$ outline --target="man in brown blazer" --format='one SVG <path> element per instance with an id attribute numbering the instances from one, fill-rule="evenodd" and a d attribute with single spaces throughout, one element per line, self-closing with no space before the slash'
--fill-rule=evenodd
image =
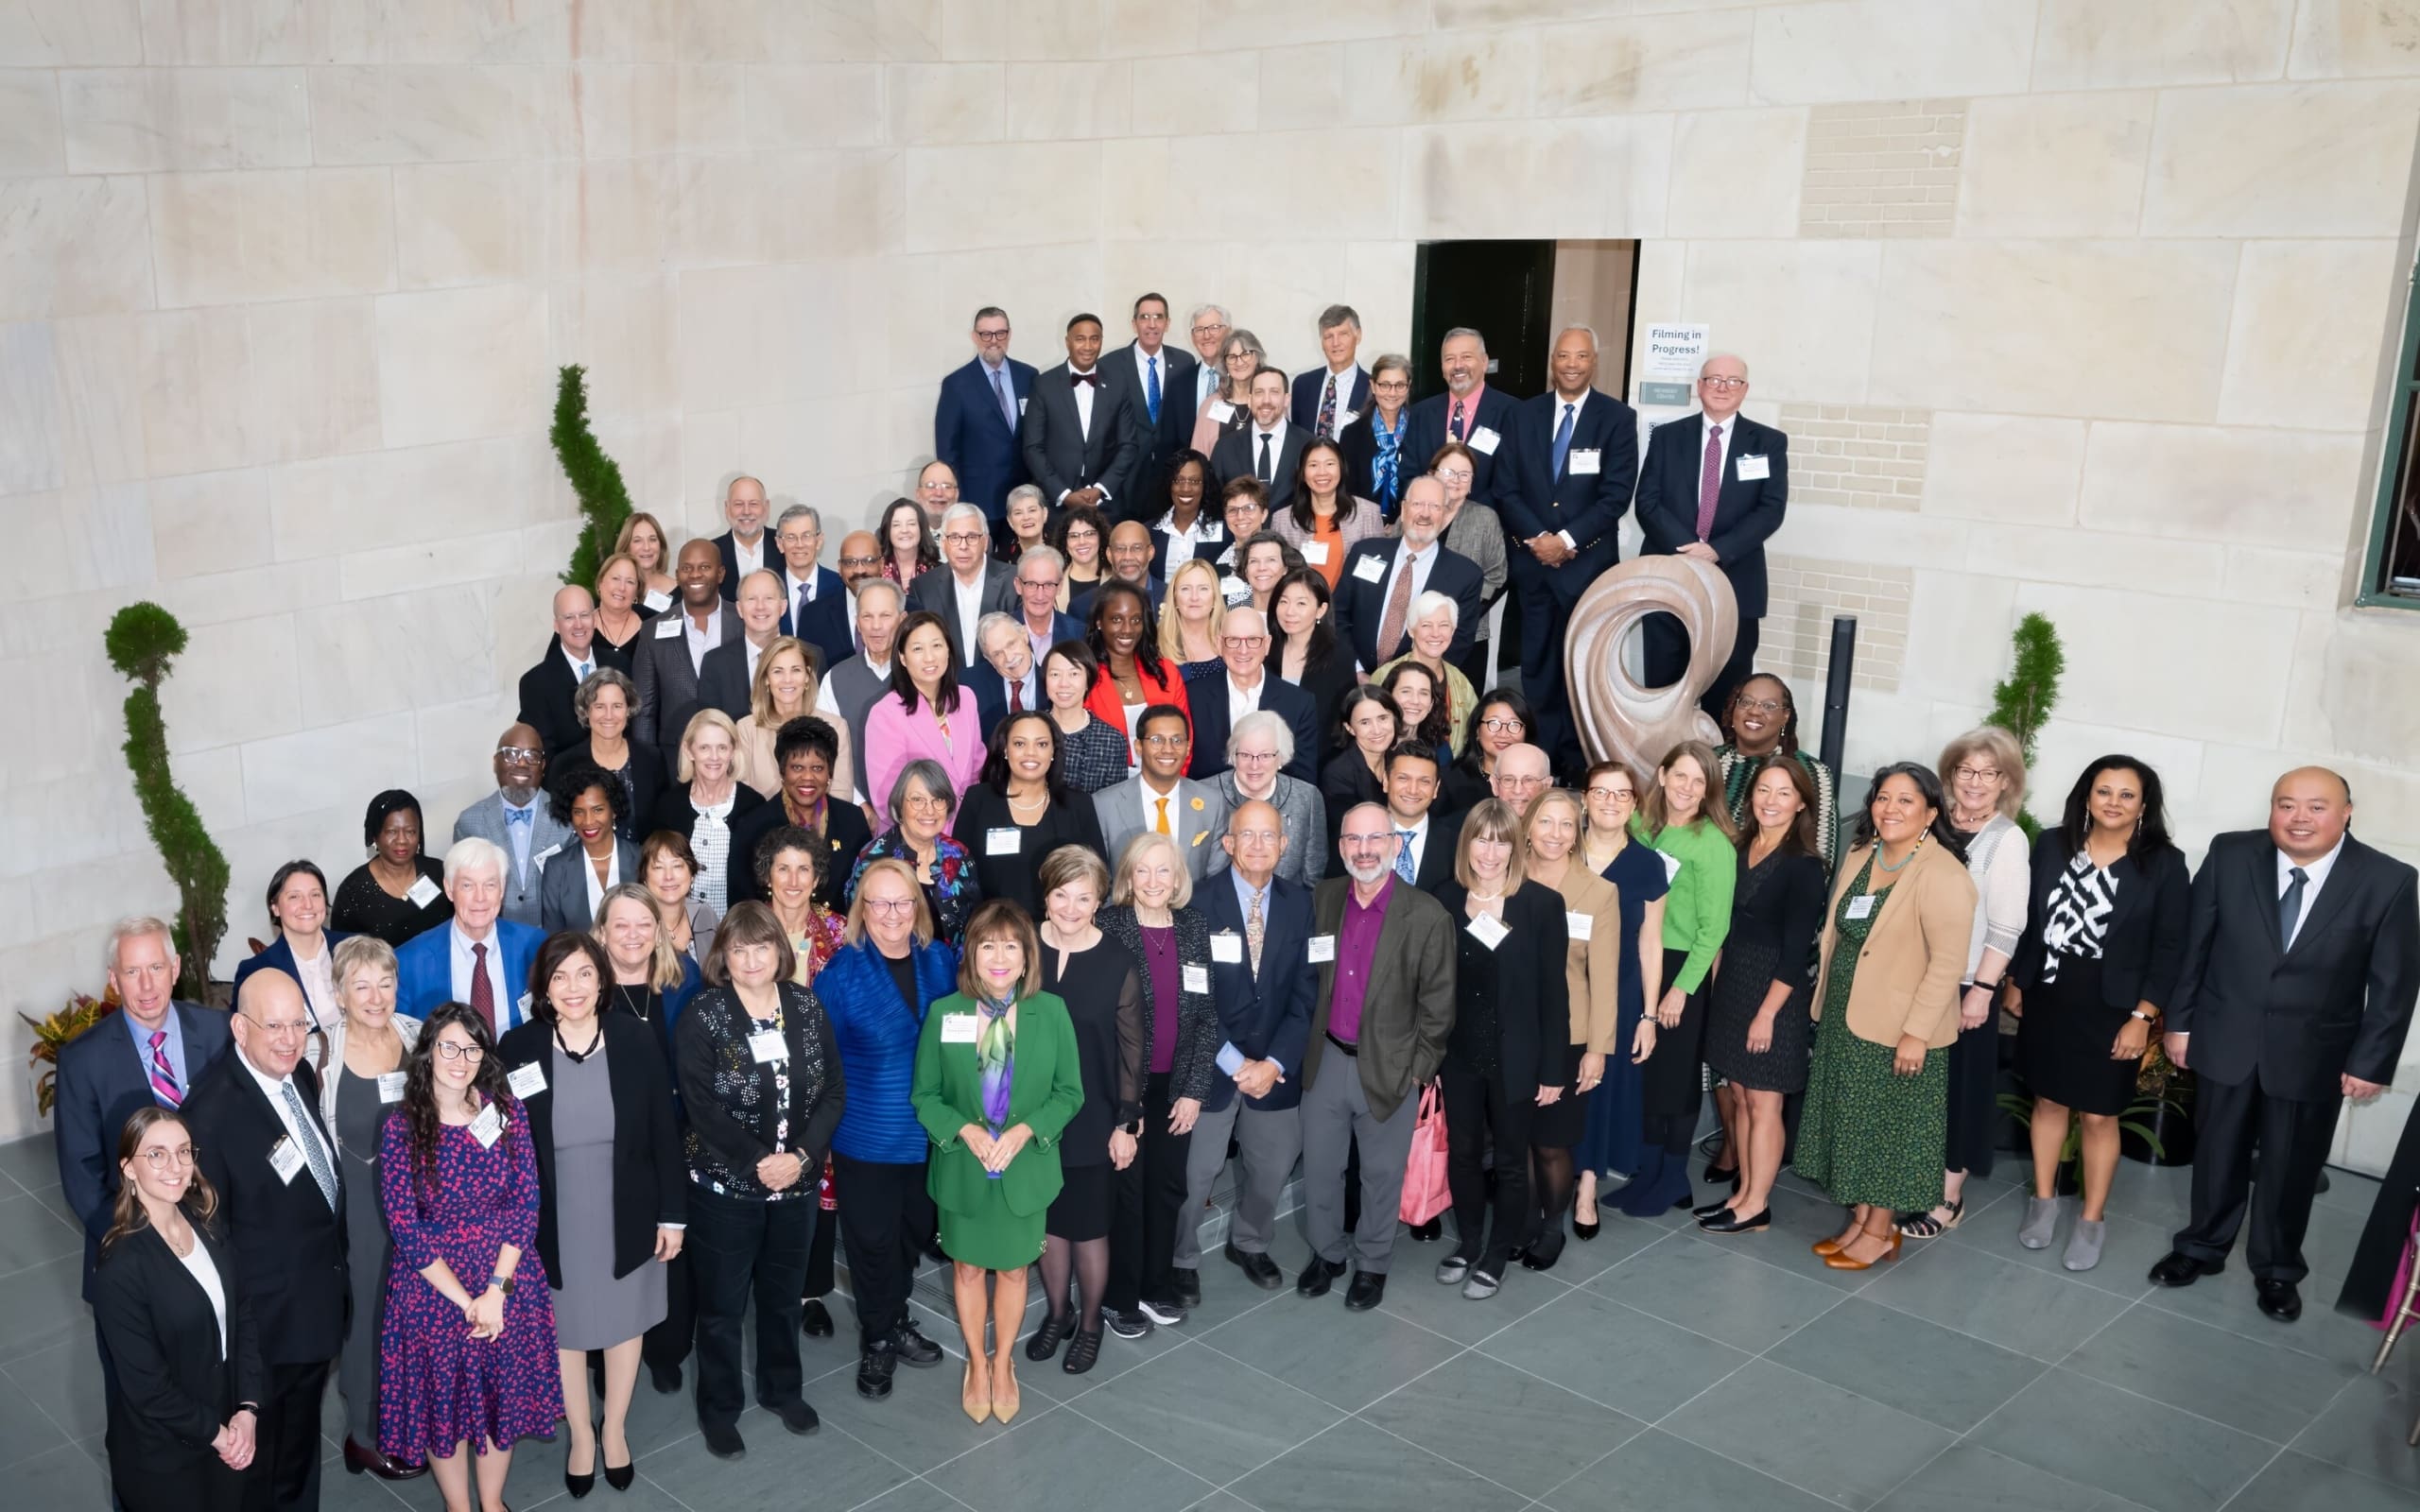
<path id="1" fill-rule="evenodd" d="M 1348 1154 L 1357 1142 L 1362 1198 L 1351 1243 L 1357 1263 L 1344 1305 L 1361 1312 L 1381 1300 L 1392 1248 L 1403 1180 L 1418 1109 L 1417 1089 L 1436 1074 L 1455 1015 L 1455 923 L 1428 894 L 1397 883 L 1394 868 L 1397 836 L 1383 806 L 1365 802 L 1342 816 L 1339 844 L 1346 875 L 1318 885 L 1309 955 L 1319 976 L 1316 1003 L 1303 1067 L 1302 1128 L 1306 1231 L 1313 1252 L 1296 1288 L 1305 1297 L 1323 1296 L 1345 1271 L 1344 1183 Z"/>

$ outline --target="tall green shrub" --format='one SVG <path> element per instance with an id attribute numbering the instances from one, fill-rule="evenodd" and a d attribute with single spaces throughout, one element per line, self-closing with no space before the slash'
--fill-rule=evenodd
<path id="1" fill-rule="evenodd" d="M 1995 687 L 1993 708 L 1985 722 L 2007 730 L 2018 740 L 2027 770 L 2031 773 L 2036 763 L 2038 734 L 2054 705 L 2064 666 L 2064 652 L 2055 627 L 2046 616 L 2036 612 L 2027 614 L 2013 633 L 2014 663 L 2010 676 Z M 2026 811 L 2018 818 L 2029 836 L 2039 834 L 2039 822 Z"/>
<path id="2" fill-rule="evenodd" d="M 178 620 L 161 606 L 145 600 L 126 607 L 114 615 L 105 633 L 105 650 L 114 669 L 136 683 L 124 701 L 127 736 L 123 748 L 149 833 L 182 900 L 175 933 L 184 967 L 179 989 L 189 1001 L 207 1002 L 210 966 L 227 928 L 226 899 L 231 871 L 225 857 L 208 834 L 193 803 L 174 782 L 157 691 L 189 639 Z"/>
<path id="3" fill-rule="evenodd" d="M 593 587 L 599 565 L 610 553 L 632 509 L 619 466 L 605 453 L 589 426 L 584 366 L 567 365 L 561 369 L 550 438 L 562 468 L 573 489 L 585 523 L 562 579 L 565 584 Z"/>

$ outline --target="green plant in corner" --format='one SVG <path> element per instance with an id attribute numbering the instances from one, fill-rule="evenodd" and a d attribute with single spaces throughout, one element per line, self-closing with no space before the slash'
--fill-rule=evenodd
<path id="1" fill-rule="evenodd" d="M 149 833 L 182 899 L 174 935 L 184 966 L 180 993 L 197 1003 L 208 1001 L 209 968 L 227 927 L 226 900 L 231 872 L 225 857 L 208 834 L 195 806 L 174 781 L 158 694 L 175 658 L 185 649 L 188 636 L 175 617 L 161 606 L 146 601 L 126 606 L 113 616 L 105 633 L 105 648 L 113 668 L 136 683 L 123 707 L 128 734 L 123 747 Z"/>
<path id="2" fill-rule="evenodd" d="M 2048 720 L 2064 669 L 2064 651 L 2054 625 L 2042 613 L 2029 612 L 2013 632 L 2014 663 L 2009 677 L 1995 686 L 1993 708 L 1983 722 L 2005 730 L 2017 739 L 2028 772 L 2036 762 L 2038 733 Z M 2017 819 L 2030 839 L 2039 836 L 2040 825 L 2028 812 L 2021 812 Z"/>
<path id="3" fill-rule="evenodd" d="M 589 588 L 633 509 L 618 465 L 605 453 L 589 425 L 584 367 L 569 364 L 560 369 L 558 394 L 549 436 L 560 464 L 574 491 L 584 523 L 562 581 Z"/>
<path id="4" fill-rule="evenodd" d="M 28 1053 L 28 1064 L 44 1067 L 36 1081 L 38 1115 L 48 1117 L 56 1101 L 57 1057 L 61 1047 L 120 1006 L 112 988 L 101 999 L 81 993 L 72 994 L 65 1005 L 41 1020 L 21 1012 L 19 1018 L 34 1031 L 34 1042 Z"/>

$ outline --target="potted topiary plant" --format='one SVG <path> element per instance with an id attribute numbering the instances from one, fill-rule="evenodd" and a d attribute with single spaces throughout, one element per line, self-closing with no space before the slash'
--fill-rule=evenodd
<path id="1" fill-rule="evenodd" d="M 187 634 L 171 612 L 147 600 L 127 606 L 112 617 L 104 637 L 111 664 L 137 684 L 125 698 L 124 713 L 128 734 L 123 748 L 150 835 L 181 897 L 181 906 L 172 930 L 184 967 L 178 992 L 194 1003 L 210 1003 L 209 970 L 225 931 L 230 866 L 202 825 L 198 810 L 174 781 L 158 692 L 174 661 L 187 646 Z"/>

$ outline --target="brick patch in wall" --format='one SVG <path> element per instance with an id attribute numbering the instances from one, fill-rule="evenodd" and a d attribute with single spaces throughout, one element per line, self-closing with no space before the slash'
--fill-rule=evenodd
<path id="1" fill-rule="evenodd" d="M 1952 233 L 1967 105 L 1962 99 L 1871 103 L 1818 107 L 1811 113 L 1801 203 L 1801 235 L 1826 237 L 1946 236 Z"/>
<path id="2" fill-rule="evenodd" d="M 1852 613 L 1858 620 L 1854 688 L 1893 694 L 1898 690 L 1905 659 L 1913 571 L 1862 563 L 1768 554 L 1769 609 L 1761 626 L 1758 668 L 1820 684 L 1827 675 L 1832 620 L 1836 614 Z"/>
<path id="3" fill-rule="evenodd" d="M 1910 511 L 1920 508 L 1929 434 L 1929 410 L 1787 403 L 1781 409 L 1780 427 L 1789 435 L 1790 502 Z"/>

